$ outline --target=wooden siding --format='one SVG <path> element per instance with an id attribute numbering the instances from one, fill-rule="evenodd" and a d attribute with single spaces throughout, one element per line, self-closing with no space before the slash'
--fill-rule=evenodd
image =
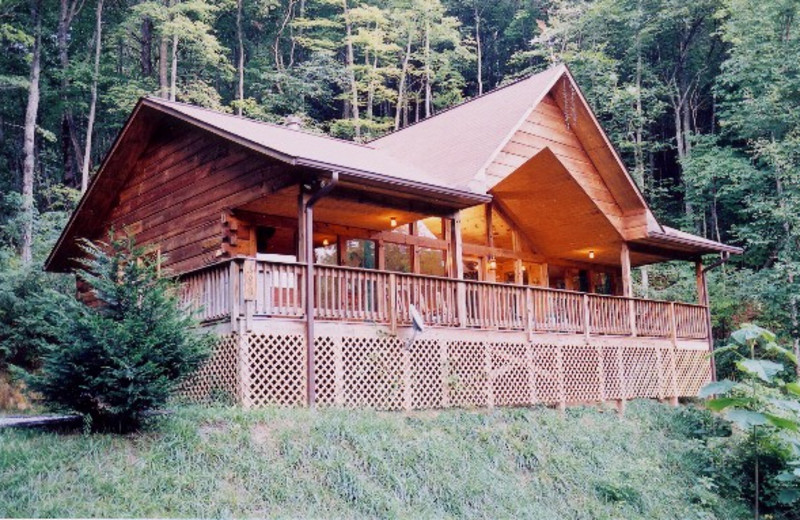
<path id="1" fill-rule="evenodd" d="M 112 228 L 118 232 L 127 231 L 142 245 L 157 244 L 165 258 L 164 267 L 179 273 L 199 267 L 236 252 L 236 241 L 232 239 L 225 217 L 227 210 L 263 197 L 293 181 L 289 167 L 198 129 L 179 124 L 169 132 L 163 131 L 156 135 L 135 164 L 107 220 L 104 235 Z"/>
<path id="2" fill-rule="evenodd" d="M 569 171 L 576 181 L 620 232 L 624 231 L 623 213 L 603 179 L 573 130 L 567 126 L 567 118 L 549 94 L 531 113 L 488 167 L 486 172 L 488 187 L 493 187 L 543 149 L 548 147 Z"/>

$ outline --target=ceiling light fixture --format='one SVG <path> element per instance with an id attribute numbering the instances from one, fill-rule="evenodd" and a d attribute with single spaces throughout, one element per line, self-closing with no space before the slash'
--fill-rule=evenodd
<path id="1" fill-rule="evenodd" d="M 594 250 L 590 250 L 588 254 L 588 256 L 590 259 L 594 259 L 595 257 L 595 252 Z"/>
<path id="2" fill-rule="evenodd" d="M 395 217 L 391 217 L 390 220 L 390 225 L 393 229 L 394 228 L 397 226 L 397 220 Z"/>

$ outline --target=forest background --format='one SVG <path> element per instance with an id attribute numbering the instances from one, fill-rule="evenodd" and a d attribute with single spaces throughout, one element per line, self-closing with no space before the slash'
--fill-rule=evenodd
<path id="1" fill-rule="evenodd" d="M 306 127 L 361 142 L 431 116 L 459 102 L 560 62 L 567 63 L 661 222 L 707 237 L 743 246 L 746 252 L 713 272 L 710 289 L 716 337 L 725 337 L 741 322 L 756 321 L 798 344 L 798 295 L 800 271 L 800 0 L 363 0 L 0 0 L 0 323 L 26 315 L 30 295 L 49 287 L 71 292 L 70 281 L 41 274 L 42 261 L 97 167 L 140 95 L 160 96 L 278 123 L 290 115 L 302 116 Z M 637 270 L 637 292 L 644 297 L 693 300 L 693 267 L 683 262 Z M 4 344 L 6 360 L 25 355 L 12 329 L 0 327 L 0 355 Z"/>

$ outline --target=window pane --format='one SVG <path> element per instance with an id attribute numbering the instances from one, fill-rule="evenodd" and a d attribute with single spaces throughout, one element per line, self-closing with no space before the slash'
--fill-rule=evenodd
<path id="1" fill-rule="evenodd" d="M 335 243 L 327 246 L 316 247 L 314 250 L 315 256 L 315 262 L 319 264 L 328 265 L 337 265 L 337 247 Z"/>
<path id="2" fill-rule="evenodd" d="M 344 266 L 374 269 L 376 264 L 375 259 L 375 242 L 368 240 L 352 239 L 346 241 L 346 248 L 344 258 Z"/>
<path id="3" fill-rule="evenodd" d="M 410 246 L 391 243 L 386 243 L 384 249 L 386 270 L 402 272 L 411 272 L 411 251 Z"/>
<path id="4" fill-rule="evenodd" d="M 420 256 L 420 270 L 421 274 L 436 276 L 446 276 L 445 252 L 442 250 L 418 247 L 418 253 Z"/>

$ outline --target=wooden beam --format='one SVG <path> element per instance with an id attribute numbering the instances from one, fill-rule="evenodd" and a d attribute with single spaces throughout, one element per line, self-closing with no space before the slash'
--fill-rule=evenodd
<path id="1" fill-rule="evenodd" d="M 627 244 L 624 241 L 621 246 L 620 261 L 622 268 L 622 274 L 623 296 L 629 297 L 633 297 L 633 292 L 631 268 L 630 251 Z"/>
<path id="2" fill-rule="evenodd" d="M 351 226 L 345 226 L 315 221 L 314 226 L 315 230 L 321 233 L 338 235 L 348 238 L 355 238 L 367 240 L 382 240 L 387 243 L 392 243 L 404 245 L 414 245 L 434 249 L 445 250 L 449 247 L 446 240 L 434 238 L 408 235 L 389 231 L 372 230 Z M 299 228 L 297 219 L 283 216 L 263 214 L 244 210 L 233 210 L 234 215 L 243 220 L 257 225 L 293 228 Z"/>

